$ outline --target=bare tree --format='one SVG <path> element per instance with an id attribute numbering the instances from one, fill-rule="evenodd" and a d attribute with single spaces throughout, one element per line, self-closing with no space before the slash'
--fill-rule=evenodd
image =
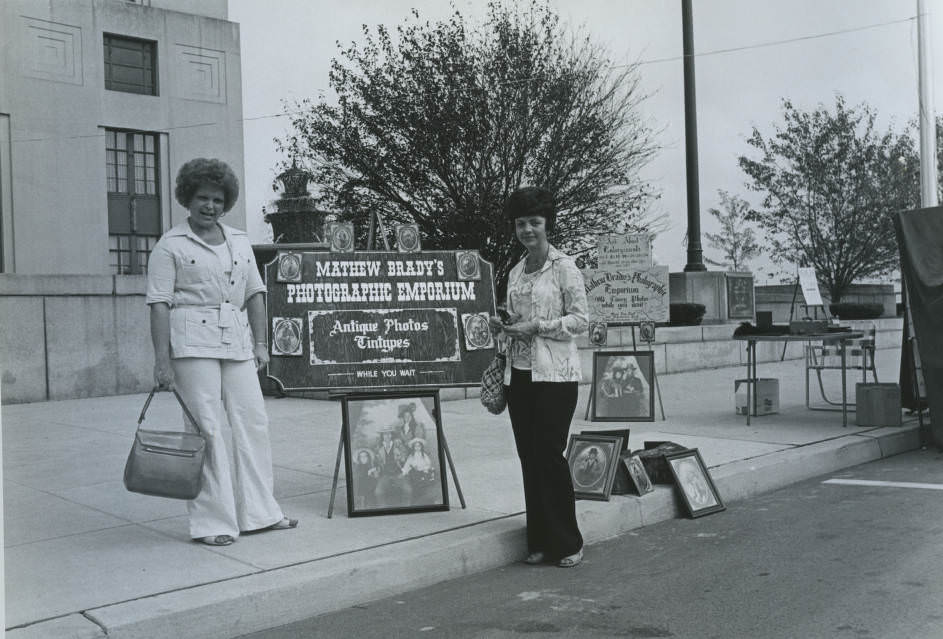
<path id="1" fill-rule="evenodd" d="M 751 211 L 750 218 L 759 223 L 771 248 L 770 258 L 781 263 L 786 261 L 815 268 L 821 285 L 828 291 L 833 302 L 838 302 L 853 280 L 869 276 L 886 274 L 898 266 L 898 255 L 892 220 L 893 212 L 917 207 L 919 190 L 916 151 L 909 129 L 899 134 L 890 129 L 882 133 L 876 131 L 874 110 L 865 104 L 850 108 L 839 94 L 832 110 L 822 106 L 810 111 L 800 111 L 788 100 L 783 100 L 783 125 L 774 125 L 774 133 L 765 137 L 756 127 L 747 142 L 761 154 L 756 160 L 742 155 L 738 162 L 750 179 L 747 186 L 763 195 L 762 209 Z"/>
<path id="2" fill-rule="evenodd" d="M 301 110 L 292 120 L 292 131 L 278 143 L 287 156 L 302 160 L 315 176 L 318 204 L 365 228 L 370 211 L 379 211 L 388 222 L 415 221 L 420 227 L 425 248 L 478 248 L 495 266 L 496 281 L 502 282 L 520 252 L 501 213 L 503 200 L 517 187 L 527 184 L 542 186 L 554 192 L 560 211 L 551 241 L 569 252 L 589 250 L 593 233 L 647 231 L 646 205 L 656 196 L 638 172 L 657 150 L 637 107 L 646 96 L 639 92 L 637 65 L 613 65 L 587 37 L 567 33 L 550 6 L 535 1 L 521 10 L 489 2 L 487 17 L 480 26 L 470 27 L 457 9 L 447 21 L 423 22 L 416 11 L 392 35 L 385 27 L 364 28 L 363 42 L 348 45 L 332 63 L 330 80 L 337 102 L 305 100 L 291 108 Z"/>
<path id="3" fill-rule="evenodd" d="M 756 241 L 754 229 L 747 227 L 749 217 L 750 207 L 748 202 L 736 195 L 732 196 L 725 190 L 718 190 L 722 210 L 717 208 L 711 208 L 707 211 L 717 219 L 721 226 L 721 234 L 704 233 L 711 247 L 722 252 L 722 261 L 715 261 L 709 258 L 704 258 L 709 264 L 739 271 L 747 270 L 747 263 L 759 254 L 761 245 Z"/>

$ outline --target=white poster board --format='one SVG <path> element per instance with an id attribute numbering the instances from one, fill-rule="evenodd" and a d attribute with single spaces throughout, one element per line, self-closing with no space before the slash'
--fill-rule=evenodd
<path id="1" fill-rule="evenodd" d="M 824 306 L 819 289 L 816 274 L 814 268 L 808 267 L 798 269 L 798 274 L 800 286 L 806 306 Z"/>
<path id="2" fill-rule="evenodd" d="M 605 270 L 646 269 L 651 267 L 652 263 L 651 248 L 651 236 L 647 234 L 602 234 L 597 236 L 598 262 L 598 269 Z"/>
<path id="3" fill-rule="evenodd" d="M 584 273 L 591 321 L 637 323 L 645 321 L 658 322 L 669 322 L 669 274 L 667 264 L 642 268 L 614 270 L 606 269 L 586 269 Z"/>

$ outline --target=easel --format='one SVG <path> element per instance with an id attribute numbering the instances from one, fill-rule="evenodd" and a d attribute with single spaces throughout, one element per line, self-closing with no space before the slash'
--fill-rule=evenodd
<path id="1" fill-rule="evenodd" d="M 789 325 L 793 321 L 796 303 L 800 287 L 803 292 L 803 299 L 805 303 L 806 309 L 812 308 L 816 319 L 817 317 L 817 309 L 821 307 L 825 319 L 830 319 L 829 314 L 818 290 L 817 281 L 814 280 L 814 270 L 812 271 L 813 279 L 811 283 L 806 282 L 810 286 L 811 300 L 806 296 L 806 288 L 801 286 L 802 277 L 797 269 L 792 300 L 790 306 Z M 783 349 L 781 356 L 781 361 L 784 361 L 788 342 L 784 342 Z M 812 285 L 814 285 L 814 290 L 811 290 Z"/>
<path id="2" fill-rule="evenodd" d="M 661 414 L 662 421 L 666 421 L 657 373 L 653 361 L 652 373 L 654 386 Z M 594 376 L 591 382 L 590 391 L 585 413 L 584 420 L 589 421 L 591 409 L 595 401 L 596 381 Z M 636 324 L 629 324 L 632 332 L 632 344 L 633 350 L 637 350 L 635 331 Z M 655 342 L 645 342 L 650 347 Z M 594 353 L 600 351 L 594 350 Z"/>
<path id="3" fill-rule="evenodd" d="M 344 443 L 347 435 L 346 424 L 342 418 L 341 428 L 333 478 L 327 518 L 332 518 L 341 461 L 344 448 Z M 381 215 L 375 210 L 371 212 L 368 233 L 367 250 L 374 250 L 376 237 L 374 230 L 378 230 L 382 238 L 385 250 L 391 251 Z M 458 478 L 454 462 L 445 436 L 443 427 L 440 433 L 442 440 L 442 444 L 460 502 L 463 509 L 467 508 L 465 499 Z M 339 399 L 343 397 L 356 397 L 356 392 L 342 393 L 331 396 L 331 399 Z M 408 392 L 410 388 L 397 388 L 397 392 Z M 437 417 L 441 422 L 441 412 Z M 377 394 L 374 390 L 368 394 Z M 347 477 L 348 483 L 351 478 Z"/>
<path id="4" fill-rule="evenodd" d="M 327 518 L 332 518 L 341 460 L 347 435 L 346 424 L 342 418 L 342 423 L 340 433 L 328 511 Z M 451 474 L 462 508 L 467 508 L 465 499 L 458 478 L 455 466 L 444 432 L 444 427 L 440 432 L 443 447 Z M 331 399 L 339 399 L 345 397 L 357 398 L 358 393 L 340 393 L 331 396 Z M 407 392 L 411 389 L 405 388 L 401 389 L 397 388 L 397 392 Z M 363 394 L 377 395 L 374 391 L 360 393 Z M 441 420 L 441 414 L 437 417 Z M 348 483 L 351 478 L 347 477 Z"/>

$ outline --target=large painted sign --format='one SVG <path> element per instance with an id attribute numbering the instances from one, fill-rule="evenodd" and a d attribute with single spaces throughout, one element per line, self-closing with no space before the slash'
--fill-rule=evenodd
<path id="1" fill-rule="evenodd" d="M 585 270 L 584 275 L 588 299 L 590 320 L 594 321 L 635 323 L 644 321 L 665 322 L 669 321 L 669 290 L 668 286 L 669 274 L 667 265 L 657 265 L 633 269 L 611 270 L 607 269 Z"/>
<path id="2" fill-rule="evenodd" d="M 492 267 L 474 251 L 428 251 L 408 254 L 379 251 L 348 253 L 305 251 L 283 251 L 265 266 L 271 359 L 267 372 L 284 390 L 364 389 L 397 386 L 423 387 L 478 386 L 483 371 L 492 360 L 494 343 L 488 327 L 488 316 L 495 313 Z"/>

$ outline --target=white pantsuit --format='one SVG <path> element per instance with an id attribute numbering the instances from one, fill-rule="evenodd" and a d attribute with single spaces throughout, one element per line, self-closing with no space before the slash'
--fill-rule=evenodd
<path id="1" fill-rule="evenodd" d="M 180 358 L 172 361 L 177 390 L 200 425 L 207 442 L 202 491 L 196 499 L 188 502 L 191 538 L 221 535 L 238 536 L 240 532 L 263 528 L 281 521 L 284 515 L 274 498 L 271 450 L 263 401 L 253 361 L 238 361 L 201 358 Z M 225 425 L 228 420 L 232 433 L 232 460 L 227 450 Z"/>
<path id="2" fill-rule="evenodd" d="M 267 418 L 253 357 L 253 338 L 246 309 L 246 300 L 265 291 L 246 232 L 219 223 L 225 239 L 225 250 L 217 251 L 194 233 L 186 221 L 166 232 L 152 250 L 148 264 L 147 304 L 163 303 L 169 306 L 170 352 L 176 388 L 198 422 L 207 443 L 202 492 L 188 504 L 191 539 L 224 535 L 238 537 L 239 533 L 271 526 L 284 517 L 273 496 L 273 470 Z M 227 423 L 232 429 L 232 451 L 228 445 Z"/>

